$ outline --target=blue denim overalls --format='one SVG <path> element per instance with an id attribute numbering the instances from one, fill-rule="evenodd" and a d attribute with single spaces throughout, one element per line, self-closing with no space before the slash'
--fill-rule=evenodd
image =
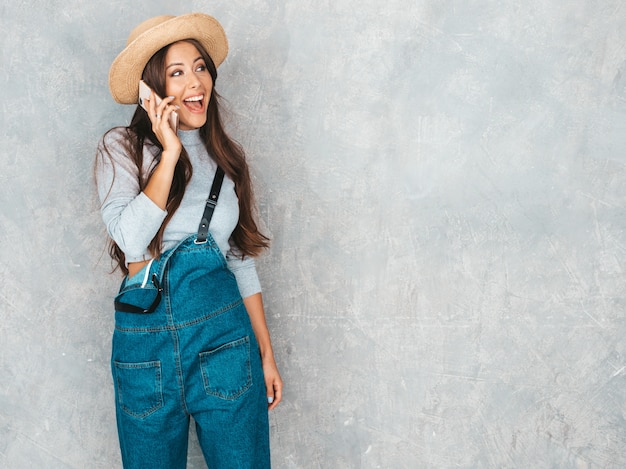
<path id="1" fill-rule="evenodd" d="M 190 415 L 195 419 L 198 438 L 209 469 L 240 468 L 270 468 L 267 400 L 263 374 L 257 342 L 234 276 L 227 268 L 226 260 L 209 233 L 206 244 L 197 244 L 195 234 L 180 242 L 178 246 L 164 253 L 133 277 L 122 282 L 118 299 L 144 301 L 146 296 L 150 297 L 149 304 L 159 293 L 162 297 L 151 314 L 138 314 L 116 311 L 111 363 L 115 389 L 117 422 L 122 457 L 125 468 L 173 469 L 186 467 Z"/>

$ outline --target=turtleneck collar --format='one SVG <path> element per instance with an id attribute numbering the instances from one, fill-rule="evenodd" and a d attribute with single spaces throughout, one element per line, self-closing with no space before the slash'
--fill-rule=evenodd
<path id="1" fill-rule="evenodd" d="M 188 147 L 193 146 L 202 145 L 203 143 L 200 136 L 200 129 L 195 129 L 191 130 L 179 130 L 177 134 L 183 146 Z"/>

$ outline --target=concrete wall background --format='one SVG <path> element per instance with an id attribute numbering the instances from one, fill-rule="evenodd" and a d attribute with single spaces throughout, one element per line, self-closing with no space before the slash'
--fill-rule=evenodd
<path id="1" fill-rule="evenodd" d="M 91 169 L 96 141 L 111 126 L 127 122 L 131 110 L 113 103 L 107 88 L 107 69 L 135 24 L 156 14 L 201 11 L 213 14 L 224 24 L 232 50 L 217 83 L 233 111 L 232 133 L 245 145 L 252 165 L 262 218 L 273 236 L 273 249 L 258 263 L 277 357 L 286 385 L 285 403 L 271 415 L 273 459 L 276 468 L 549 468 L 618 468 L 626 466 L 626 258 L 626 8 L 621 0 L 390 1 L 137 1 L 34 0 L 6 2 L 1 6 L 0 107 L 0 467 L 107 468 L 119 466 L 109 366 L 112 297 L 118 282 L 104 251 L 104 233 L 93 195 Z M 189 452 L 190 468 L 205 467 L 195 443 Z"/>

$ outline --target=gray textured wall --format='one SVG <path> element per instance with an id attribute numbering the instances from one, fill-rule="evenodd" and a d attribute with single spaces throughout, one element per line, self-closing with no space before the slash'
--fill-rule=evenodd
<path id="1" fill-rule="evenodd" d="M 0 467 L 110 468 L 119 466 L 109 367 L 112 297 L 117 284 L 104 249 L 104 233 L 93 195 L 91 168 L 96 141 L 107 128 L 128 121 L 130 109 L 113 103 L 107 88 L 107 70 L 133 25 L 154 14 L 204 11 L 220 18 L 230 38 L 231 50 L 218 84 L 233 111 L 232 132 L 247 148 L 255 177 L 261 215 L 273 238 L 273 249 L 259 263 L 276 354 L 286 383 L 285 402 L 271 415 L 273 459 L 276 468 L 626 468 L 626 260 L 626 8 L 621 0 L 438 1 L 430 0 L 240 1 L 140 1 L 33 0 L 4 2 L 1 8 L 0 123 Z M 204 467 L 196 444 L 190 449 L 190 468 Z"/>

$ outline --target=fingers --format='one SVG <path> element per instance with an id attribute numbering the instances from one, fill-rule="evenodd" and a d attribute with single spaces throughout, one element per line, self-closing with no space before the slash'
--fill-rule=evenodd
<path id="1" fill-rule="evenodd" d="M 175 111 L 178 107 L 170 104 L 175 98 L 171 96 L 157 102 L 160 98 L 152 91 L 148 105 L 148 116 L 152 125 L 152 130 L 163 147 L 163 154 L 169 154 L 173 157 L 172 162 L 176 162 L 181 151 L 182 145 L 176 133 L 176 129 L 170 125 L 170 119 L 171 113 Z"/>
<path id="2" fill-rule="evenodd" d="M 170 104 L 176 98 L 170 96 L 160 101 L 158 105 L 156 103 L 158 98 L 154 92 L 152 92 L 149 101 L 149 118 L 152 123 L 153 130 L 158 136 L 159 130 L 162 132 L 167 132 L 168 127 L 172 128 L 169 124 L 171 113 L 176 111 L 179 107 Z M 174 131 L 177 129 L 171 129 Z"/>
<path id="3" fill-rule="evenodd" d="M 274 389 L 274 397 L 271 403 L 269 403 L 269 399 L 268 398 L 269 407 L 268 405 L 268 410 L 272 410 L 278 406 L 278 405 L 282 400 L 282 385 L 279 387 L 275 386 Z"/>
<path id="4" fill-rule="evenodd" d="M 268 410 L 272 410 L 281 402 L 282 398 L 282 392 L 283 384 L 279 377 L 278 379 L 267 382 L 266 385 L 268 405 Z"/>
<path id="5" fill-rule="evenodd" d="M 278 406 L 282 399 L 283 382 L 278 371 L 273 356 L 269 356 L 264 359 L 262 363 L 266 388 L 266 393 L 268 404 L 268 410 L 272 410 Z"/>
<path id="6" fill-rule="evenodd" d="M 175 126 L 171 118 L 173 113 L 179 108 L 179 106 L 170 104 L 174 97 L 168 97 L 165 106 L 161 112 L 157 114 L 157 119 L 161 121 L 161 123 L 165 122 L 172 131 L 177 132 Z"/>

